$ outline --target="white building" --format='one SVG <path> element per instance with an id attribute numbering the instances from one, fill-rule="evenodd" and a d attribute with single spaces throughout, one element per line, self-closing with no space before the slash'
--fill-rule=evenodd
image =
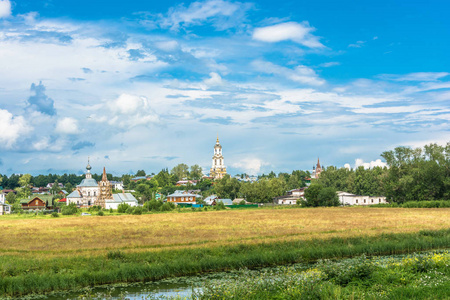
<path id="1" fill-rule="evenodd" d="M 386 198 L 387 197 L 379 196 L 371 196 L 357 195 L 345 192 L 339 191 L 337 193 L 340 201 L 342 205 L 370 205 L 383 203 L 387 203 Z"/>
<path id="2" fill-rule="evenodd" d="M 214 147 L 214 154 L 212 158 L 212 166 L 210 170 L 210 177 L 214 178 L 215 179 L 219 179 L 223 178 L 224 175 L 227 174 L 226 168 L 224 164 L 224 158 L 222 152 L 222 147 L 219 142 L 219 137 L 217 137 L 216 143 Z"/>
<path id="3" fill-rule="evenodd" d="M 130 193 L 120 193 L 118 194 L 113 194 L 113 199 L 107 200 L 105 200 L 105 208 L 108 209 L 117 209 L 120 204 L 125 203 L 133 207 L 138 205 L 138 202 L 136 198 Z"/>
<path id="4" fill-rule="evenodd" d="M 123 183 L 122 181 L 110 181 L 110 182 L 112 189 L 119 190 L 124 190 Z"/>
<path id="5" fill-rule="evenodd" d="M 302 188 L 298 189 L 294 189 L 287 192 L 287 195 L 274 198 L 274 203 L 280 205 L 293 205 L 297 204 L 298 201 L 303 200 L 304 200 L 304 193 L 306 188 Z"/>
<path id="6" fill-rule="evenodd" d="M 87 207 L 95 205 L 98 196 L 100 191 L 99 186 L 96 180 L 92 178 L 92 175 L 90 171 L 91 167 L 88 160 L 88 164 L 86 167 L 87 171 L 85 177 L 79 185 L 77 185 L 76 189 L 66 197 L 67 200 L 67 204 L 75 203 L 78 207 Z"/>
<path id="7" fill-rule="evenodd" d="M 6 204 L 5 194 L 1 191 L 0 192 L 0 215 L 9 214 L 11 213 L 11 205 Z"/>

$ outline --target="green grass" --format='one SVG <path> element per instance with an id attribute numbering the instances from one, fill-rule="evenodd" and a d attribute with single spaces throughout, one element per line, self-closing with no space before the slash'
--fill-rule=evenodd
<path id="1" fill-rule="evenodd" d="M 240 244 L 228 246 L 201 248 L 190 248 L 130 253 L 125 253 L 115 250 L 105 255 L 62 257 L 52 256 L 35 258 L 27 251 L 23 256 L 3 254 L 0 258 L 0 296 L 19 296 L 35 293 L 40 294 L 52 291 L 60 291 L 111 283 L 124 282 L 150 281 L 169 277 L 198 274 L 207 272 L 280 265 L 301 262 L 310 262 L 326 258 L 347 258 L 364 254 L 371 255 L 391 255 L 433 249 L 450 248 L 450 229 L 431 231 L 431 230 L 413 233 L 387 234 L 371 237 L 366 236 L 346 238 L 317 239 L 304 241 L 295 241 L 254 244 Z"/>
<path id="2" fill-rule="evenodd" d="M 369 259 L 364 256 L 335 262 L 326 260 L 318 263 L 312 268 L 306 271 L 300 271 L 293 267 L 279 268 L 258 273 L 243 271 L 237 276 L 228 280 L 219 280 L 207 282 L 201 291 L 194 292 L 193 299 L 289 299 L 450 299 L 450 252 L 443 251 L 434 253 L 418 254 L 400 259 L 393 258 L 388 260 L 376 257 Z"/>

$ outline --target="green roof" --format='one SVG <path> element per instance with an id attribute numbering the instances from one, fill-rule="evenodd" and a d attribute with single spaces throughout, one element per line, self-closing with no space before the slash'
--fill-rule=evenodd
<path id="1" fill-rule="evenodd" d="M 40 199 L 45 203 L 50 202 L 50 205 L 53 197 L 53 195 L 47 194 L 46 194 L 32 194 L 30 197 L 30 198 L 20 200 L 21 205 L 22 204 L 25 204 L 29 202 L 35 198 L 39 198 Z"/>

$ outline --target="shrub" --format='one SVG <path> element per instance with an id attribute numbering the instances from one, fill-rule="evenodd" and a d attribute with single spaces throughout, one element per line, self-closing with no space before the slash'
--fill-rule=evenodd
<path id="1" fill-rule="evenodd" d="M 221 210 L 225 209 L 225 206 L 223 202 L 221 201 L 219 201 L 219 203 L 218 201 L 214 207 L 215 210 Z"/>
<path id="2" fill-rule="evenodd" d="M 129 206 L 126 211 L 127 214 L 133 214 L 135 209 L 134 208 L 134 207 Z"/>
<path id="3" fill-rule="evenodd" d="M 139 207 L 135 207 L 132 213 L 134 215 L 141 215 L 143 212 L 143 208 L 138 206 Z"/>
<path id="4" fill-rule="evenodd" d="M 170 202 L 168 202 L 164 203 L 161 207 L 161 211 L 171 211 L 175 209 L 175 205 L 174 204 Z"/>
<path id="5" fill-rule="evenodd" d="M 144 205 L 144 209 L 148 211 L 160 211 L 163 204 L 163 201 L 159 200 L 153 200 L 146 202 Z"/>
<path id="6" fill-rule="evenodd" d="M 130 207 L 131 206 L 126 203 L 122 203 L 118 205 L 117 212 L 120 213 L 125 213 Z"/>
<path id="7" fill-rule="evenodd" d="M 109 210 L 109 213 L 113 213 L 113 209 L 111 207 Z"/>
<path id="8" fill-rule="evenodd" d="M 104 216 L 104 212 L 102 211 L 100 211 L 96 214 L 99 216 Z"/>
<path id="9" fill-rule="evenodd" d="M 246 205 L 246 201 L 244 200 L 243 200 L 239 202 L 239 205 Z"/>
<path id="10" fill-rule="evenodd" d="M 72 215 L 77 213 L 78 212 L 78 208 L 77 208 L 75 203 L 72 203 L 68 205 L 62 207 L 61 211 L 63 215 Z"/>
<path id="11" fill-rule="evenodd" d="M 59 217 L 59 214 L 57 212 L 53 212 L 52 214 L 51 212 L 51 217 Z"/>

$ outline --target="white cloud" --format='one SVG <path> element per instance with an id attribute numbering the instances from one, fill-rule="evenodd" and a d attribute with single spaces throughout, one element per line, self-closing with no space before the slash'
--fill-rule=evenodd
<path id="1" fill-rule="evenodd" d="M 155 45 L 157 48 L 163 51 L 170 52 L 177 50 L 179 47 L 179 45 L 177 41 L 173 40 L 168 40 L 170 41 L 164 41 L 156 42 Z"/>
<path id="2" fill-rule="evenodd" d="M 439 80 L 439 79 L 450 75 L 450 73 L 446 72 L 418 72 L 414 73 L 411 73 L 403 75 L 391 74 L 383 74 L 378 77 L 382 79 L 384 80 L 401 81 L 423 81 L 421 82 L 435 81 Z"/>
<path id="3" fill-rule="evenodd" d="M 381 161 L 381 159 L 378 159 L 374 161 L 366 162 L 362 159 L 359 158 L 355 160 L 355 169 L 363 165 L 364 169 L 370 169 L 376 167 L 386 167 L 387 165 L 386 163 Z M 345 167 L 349 166 L 349 164 L 346 164 Z"/>
<path id="4" fill-rule="evenodd" d="M 348 47 L 353 48 L 360 48 L 367 42 L 363 41 L 357 41 L 357 42 L 353 44 L 349 44 Z"/>
<path id="5" fill-rule="evenodd" d="M 318 76 L 314 70 L 306 66 L 302 65 L 297 66 L 293 69 L 288 68 L 281 66 L 276 65 L 270 62 L 262 61 L 253 61 L 252 64 L 256 70 L 269 74 L 274 74 L 283 76 L 288 79 L 299 83 L 316 86 L 322 85 L 326 82 Z"/>
<path id="6" fill-rule="evenodd" d="M 328 63 L 323 63 L 318 66 L 325 67 L 331 67 L 340 65 L 340 63 L 338 62 L 326 62 Z"/>
<path id="7" fill-rule="evenodd" d="M 238 168 L 242 170 L 246 173 L 250 175 L 256 175 L 260 173 L 262 165 L 263 166 L 268 165 L 268 164 L 257 158 L 247 158 L 243 159 L 238 162 L 232 164 L 233 168 Z"/>
<path id="8" fill-rule="evenodd" d="M 318 38 L 310 33 L 316 29 L 309 26 L 308 22 L 296 23 L 298 22 L 287 22 L 279 24 L 265 27 L 256 28 L 253 33 L 253 39 L 265 42 L 269 42 L 271 43 L 289 40 L 305 46 L 311 48 L 320 48 L 325 46 L 320 43 Z"/>
<path id="9" fill-rule="evenodd" d="M 112 114 L 105 116 L 93 116 L 94 121 L 99 122 L 107 122 L 108 124 L 126 128 L 131 128 L 140 125 L 147 125 L 151 123 L 157 123 L 160 121 L 158 116 L 151 110 L 148 99 L 146 97 L 127 94 L 121 94 L 117 99 L 107 104 Z"/>
<path id="10" fill-rule="evenodd" d="M 223 81 L 220 75 L 214 72 L 212 72 L 208 75 L 210 75 L 210 78 L 208 78 L 203 81 L 206 86 L 210 87 L 215 86 L 219 86 L 223 84 Z"/>
<path id="11" fill-rule="evenodd" d="M 11 4 L 9 0 L 0 0 L 0 18 L 5 18 L 10 16 L 11 14 Z"/>
<path id="12" fill-rule="evenodd" d="M 185 26 L 198 25 L 206 21 L 217 18 L 225 19 L 216 23 L 216 27 L 220 29 L 225 29 L 231 26 L 227 20 L 228 19 L 238 18 L 239 16 L 243 17 L 242 13 L 249 8 L 249 5 L 244 5 L 240 3 L 233 3 L 228 1 L 218 0 L 210 0 L 206 1 L 200 1 L 192 2 L 187 8 L 182 4 L 176 7 L 169 9 L 167 17 L 162 18 L 161 27 L 169 27 L 173 30 L 178 30 L 180 26 Z"/>
<path id="13" fill-rule="evenodd" d="M 14 117 L 10 112 L 6 110 L 0 109 L 0 147 L 11 148 L 21 136 L 27 134 L 31 129 L 27 124 L 25 120 L 22 116 L 18 116 Z"/>
<path id="14" fill-rule="evenodd" d="M 79 133 L 78 122 L 76 119 L 68 117 L 67 117 L 57 121 L 56 130 L 56 132 L 64 134 L 77 134 Z"/>

